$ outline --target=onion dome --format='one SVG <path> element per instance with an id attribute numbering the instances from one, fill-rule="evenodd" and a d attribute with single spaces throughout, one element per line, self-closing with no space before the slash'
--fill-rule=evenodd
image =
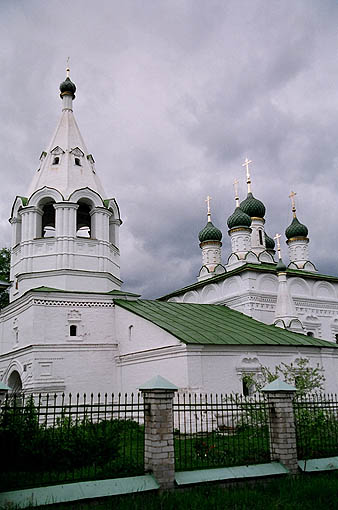
<path id="1" fill-rule="evenodd" d="M 274 250 L 275 248 L 275 243 L 274 239 L 273 239 L 266 234 L 266 231 L 265 234 L 265 244 L 267 249 L 270 250 Z"/>
<path id="2" fill-rule="evenodd" d="M 285 234 L 288 240 L 294 237 L 304 237 L 306 238 L 308 234 L 308 230 L 306 226 L 300 223 L 296 216 L 295 216 L 292 221 L 290 225 L 286 228 L 285 233 Z"/>
<path id="3" fill-rule="evenodd" d="M 64 95 L 71 95 L 73 100 L 75 97 L 76 85 L 72 82 L 68 76 L 67 77 L 62 83 L 61 83 L 59 88 L 61 93 L 60 95 L 61 99 Z"/>
<path id="4" fill-rule="evenodd" d="M 246 199 L 241 202 L 240 206 L 241 210 L 251 217 L 253 217 L 264 218 L 265 212 L 266 210 L 264 204 L 259 200 L 255 198 L 251 192 L 249 192 Z"/>
<path id="5" fill-rule="evenodd" d="M 227 224 L 230 230 L 231 229 L 237 227 L 250 227 L 251 223 L 251 219 L 240 207 L 236 207 L 234 213 L 230 216 L 229 217 L 227 221 Z"/>
<path id="6" fill-rule="evenodd" d="M 211 221 L 208 221 L 206 226 L 199 232 L 199 240 L 201 243 L 207 241 L 218 241 L 220 242 L 222 238 L 222 233 L 218 228 L 213 225 Z"/>
<path id="7" fill-rule="evenodd" d="M 279 272 L 283 272 L 287 270 L 286 266 L 283 262 L 281 258 L 280 258 L 276 266 L 276 270 Z"/>

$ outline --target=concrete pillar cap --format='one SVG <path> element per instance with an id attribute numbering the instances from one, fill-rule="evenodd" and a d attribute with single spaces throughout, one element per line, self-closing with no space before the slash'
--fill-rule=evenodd
<path id="1" fill-rule="evenodd" d="M 139 390 L 143 391 L 144 390 L 164 390 L 177 391 L 178 387 L 166 379 L 162 377 L 159 374 L 143 384 L 139 387 Z"/>
<path id="2" fill-rule="evenodd" d="M 296 391 L 296 387 L 285 382 L 278 378 L 272 382 L 266 385 L 261 391 L 264 392 L 294 392 Z"/>

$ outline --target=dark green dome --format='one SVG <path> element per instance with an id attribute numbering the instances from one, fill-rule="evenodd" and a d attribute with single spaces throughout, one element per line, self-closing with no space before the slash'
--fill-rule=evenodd
<path id="1" fill-rule="evenodd" d="M 60 96 L 61 98 L 64 94 L 71 95 L 72 95 L 73 100 L 75 98 L 75 94 L 76 88 L 75 84 L 71 81 L 69 77 L 67 77 L 60 85 L 60 92 L 61 92 Z"/>
<path id="2" fill-rule="evenodd" d="M 207 225 L 199 232 L 199 240 L 200 242 L 209 241 L 221 241 L 222 237 L 222 233 L 218 228 L 213 225 L 211 221 L 208 221 Z"/>
<path id="3" fill-rule="evenodd" d="M 240 207 L 236 207 L 234 213 L 228 218 L 227 223 L 227 224 L 230 230 L 231 229 L 237 227 L 250 227 L 251 223 L 251 218 L 245 213 L 244 213 Z"/>
<path id="4" fill-rule="evenodd" d="M 306 226 L 300 223 L 296 216 L 294 217 L 290 225 L 286 228 L 285 233 L 285 234 L 288 240 L 289 239 L 295 237 L 307 237 L 308 233 L 308 230 Z"/>
<path id="5" fill-rule="evenodd" d="M 286 269 L 287 269 L 285 264 L 283 263 L 282 259 L 279 259 L 279 260 L 276 266 L 276 269 L 278 272 L 282 271 L 286 271 Z"/>
<path id="6" fill-rule="evenodd" d="M 274 239 L 273 239 L 266 234 L 266 231 L 265 234 L 265 240 L 266 248 L 269 250 L 274 250 L 275 246 L 275 242 Z"/>
<path id="7" fill-rule="evenodd" d="M 251 192 L 247 194 L 247 198 L 241 202 L 240 206 L 241 210 L 251 217 L 253 217 L 264 218 L 265 212 L 266 210 L 264 204 L 259 200 L 255 198 L 254 197 Z"/>

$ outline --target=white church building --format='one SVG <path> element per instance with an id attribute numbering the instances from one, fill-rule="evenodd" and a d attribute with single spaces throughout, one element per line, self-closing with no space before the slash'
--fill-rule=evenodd
<path id="1" fill-rule="evenodd" d="M 312 366 L 319 366 L 324 370 L 326 391 L 338 391 L 338 277 L 320 275 L 308 255 L 308 229 L 297 219 L 293 193 L 293 221 L 286 231 L 290 262 L 287 268 L 280 259 L 275 261 L 274 241 L 266 235 L 264 228 L 265 206 L 252 195 L 248 159 L 245 163 L 247 171 L 248 197 L 240 203 L 236 192 L 236 208 L 227 221 L 233 250 L 225 264 L 222 260 L 222 232 L 212 224 L 209 207 L 207 224 L 199 235 L 203 263 L 197 282 L 154 301 L 140 299 L 138 295 L 122 291 L 120 276 L 119 230 L 122 223 L 117 202 L 106 194 L 97 175 L 93 156 L 88 152 L 74 117 L 73 110 L 76 88 L 67 71 L 67 79 L 61 85 L 62 115 L 49 145 L 41 155 L 39 167 L 26 194 L 15 198 L 10 219 L 12 231 L 10 304 L 0 312 L 0 380 L 15 390 L 27 392 L 132 392 L 145 381 L 158 374 L 172 381 L 181 391 L 226 393 L 243 391 L 242 378 L 245 373 L 259 374 L 261 365 L 273 367 L 281 362 L 294 362 L 300 358 L 307 358 Z"/>

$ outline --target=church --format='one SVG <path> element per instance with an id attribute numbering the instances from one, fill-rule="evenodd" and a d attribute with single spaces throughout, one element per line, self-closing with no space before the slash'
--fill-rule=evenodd
<path id="1" fill-rule="evenodd" d="M 96 169 L 93 155 L 88 152 L 73 114 L 76 87 L 68 75 L 59 87 L 62 106 L 61 117 L 47 149 L 41 153 L 38 168 L 25 195 L 15 197 L 10 217 L 12 231 L 10 304 L 0 312 L 0 380 L 14 391 L 38 392 L 104 393 L 132 392 L 153 376 L 160 375 L 172 381 L 180 391 L 226 393 L 243 391 L 243 376 L 249 373 L 259 376 L 261 365 L 272 367 L 283 362 L 290 363 L 302 358 L 308 359 L 311 366 L 321 367 L 326 378 L 325 391 L 336 391 L 338 380 L 338 277 L 320 275 L 308 255 L 308 228 L 298 220 L 296 212 L 295 194 L 291 192 L 293 219 L 286 231 L 290 262 L 288 267 L 282 262 L 279 235 L 276 236 L 278 256 L 276 262 L 275 241 L 265 233 L 265 205 L 253 195 L 251 188 L 250 161 L 246 159 L 248 194 L 241 204 L 235 189 L 236 208 L 227 221 L 232 250 L 224 264 L 222 253 L 222 232 L 212 224 L 209 198 L 206 225 L 199 234 L 202 262 L 197 282 L 155 300 L 142 300 L 139 295 L 124 291 L 120 277 L 119 233 L 122 222 L 118 203 L 105 192 Z"/>

